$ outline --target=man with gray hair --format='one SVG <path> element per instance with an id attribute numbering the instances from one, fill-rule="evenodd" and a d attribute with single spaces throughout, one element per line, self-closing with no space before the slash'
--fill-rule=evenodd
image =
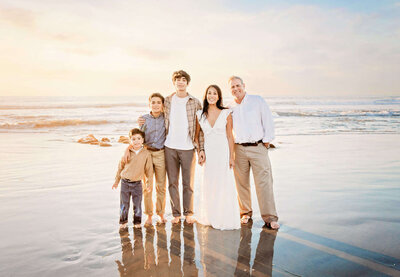
<path id="1" fill-rule="evenodd" d="M 239 201 L 241 220 L 242 224 L 247 224 L 252 215 L 250 180 L 250 168 L 252 169 L 261 216 L 268 228 L 275 229 L 279 229 L 278 218 L 275 206 L 273 191 L 273 183 L 272 172 L 268 152 L 269 144 L 274 138 L 274 127 L 272 114 L 266 101 L 260 96 L 247 94 L 245 90 L 245 85 L 242 79 L 236 76 L 229 77 L 229 84 L 234 100 L 228 107 L 232 109 L 233 127 L 235 135 L 235 161 L 234 172 Z"/>

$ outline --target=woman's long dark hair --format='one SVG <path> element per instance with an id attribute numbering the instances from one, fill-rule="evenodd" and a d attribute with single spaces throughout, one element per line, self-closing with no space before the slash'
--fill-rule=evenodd
<path id="1" fill-rule="evenodd" d="M 206 118 L 208 114 L 208 110 L 209 104 L 207 98 L 207 93 L 209 89 L 209 88 L 213 87 L 217 92 L 218 96 L 218 99 L 216 103 L 217 108 L 221 110 L 226 109 L 226 108 L 222 106 L 222 102 L 223 102 L 221 89 L 216 85 L 213 84 L 213 85 L 208 86 L 205 92 L 205 94 L 203 100 L 203 105 L 202 116 L 204 115 Z"/>

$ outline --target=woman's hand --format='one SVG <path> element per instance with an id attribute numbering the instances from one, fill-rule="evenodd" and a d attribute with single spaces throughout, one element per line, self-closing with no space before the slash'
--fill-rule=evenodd
<path id="1" fill-rule="evenodd" d="M 233 157 L 230 157 L 229 164 L 229 166 L 232 170 L 233 166 L 234 168 L 235 162 Z"/>

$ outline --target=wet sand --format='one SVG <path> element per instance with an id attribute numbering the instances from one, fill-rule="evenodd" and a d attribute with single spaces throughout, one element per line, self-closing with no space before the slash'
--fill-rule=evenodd
<path id="1" fill-rule="evenodd" d="M 396 276 L 400 276 L 400 252 L 399 248 L 400 226 L 400 160 L 400 135 L 367 135 L 288 136 L 276 138 L 277 149 L 270 151 L 275 183 L 275 197 L 282 227 L 278 232 L 264 228 L 259 216 L 256 201 L 254 201 L 254 222 L 235 231 L 220 231 L 196 224 L 192 226 L 182 223 L 176 226 L 165 225 L 133 230 L 131 222 L 127 230 L 120 232 L 118 228 L 119 192 L 111 191 L 117 163 L 126 145 L 117 144 L 109 148 L 77 144 L 73 138 L 39 133 L 14 134 L 0 133 L 0 159 L 0 252 L 0 276 L 117 276 L 121 275 L 142 276 L 201 276 L 205 275 L 216 276 L 265 276 Z M 167 199 L 167 213 L 171 213 Z"/>

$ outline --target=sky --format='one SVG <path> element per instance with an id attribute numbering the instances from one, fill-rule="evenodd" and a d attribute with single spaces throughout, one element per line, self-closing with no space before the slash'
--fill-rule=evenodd
<path id="1" fill-rule="evenodd" d="M 157 92 L 168 94 L 175 91 L 170 77 L 175 70 L 183 69 L 191 75 L 192 80 L 188 91 L 197 96 L 203 95 L 206 87 L 211 84 L 218 84 L 225 93 L 229 93 L 228 78 L 232 75 L 242 76 L 248 92 L 272 96 L 400 96 L 400 1 L 344 1 L 207 1 L 137 1 L 75 0 L 65 1 L 43 0 L 0 0 L 0 96 L 14 95 L 39 96 L 94 96 L 143 95 Z"/>

